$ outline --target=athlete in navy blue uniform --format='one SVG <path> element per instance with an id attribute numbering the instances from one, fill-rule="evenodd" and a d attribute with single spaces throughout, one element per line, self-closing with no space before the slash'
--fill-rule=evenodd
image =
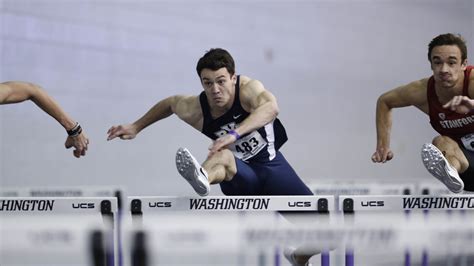
<path id="1" fill-rule="evenodd" d="M 285 129 L 277 117 L 279 110 L 276 99 L 263 85 L 260 81 L 235 74 L 235 64 L 230 54 L 224 49 L 216 48 L 209 51 L 199 60 L 196 69 L 204 90 L 199 96 L 175 95 L 160 101 L 142 117 L 132 124 L 115 126 L 109 129 L 108 141 L 118 136 L 122 139 L 132 139 L 143 129 L 153 123 L 174 114 L 213 140 L 213 144 L 209 148 L 208 157 L 201 166 L 186 148 L 179 148 L 176 155 L 176 164 L 179 172 L 193 187 L 200 196 L 208 195 L 211 184 L 220 184 L 222 192 L 226 195 L 312 195 L 311 191 L 302 181 L 278 149 L 288 140 Z"/>

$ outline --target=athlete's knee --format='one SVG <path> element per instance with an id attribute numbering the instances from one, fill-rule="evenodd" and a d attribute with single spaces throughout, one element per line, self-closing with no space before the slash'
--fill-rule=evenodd
<path id="1" fill-rule="evenodd" d="M 212 155 L 212 156 L 209 160 L 225 166 L 231 164 L 234 159 L 233 155 L 231 151 L 227 149 L 222 149 L 224 150 L 221 150 Z"/>
<path id="2" fill-rule="evenodd" d="M 215 165 L 219 165 L 225 168 L 225 176 L 224 180 L 226 181 L 230 181 L 236 173 L 237 172 L 235 160 L 233 153 L 229 150 L 227 149 L 223 149 L 214 154 L 205 164 L 214 166 Z"/>
<path id="3" fill-rule="evenodd" d="M 226 149 L 224 149 L 218 152 L 221 154 L 219 154 L 223 161 L 224 161 L 223 165 L 224 164 L 226 172 L 225 181 L 230 181 L 234 177 L 237 172 L 237 169 L 234 155 L 233 154 L 230 150 Z"/>
<path id="4" fill-rule="evenodd" d="M 452 163 L 458 164 L 454 161 L 458 161 L 460 169 L 457 169 L 462 173 L 469 167 L 469 163 L 467 159 L 461 149 L 458 143 L 451 138 L 446 136 L 438 136 L 433 139 L 432 143 L 441 150 L 443 154 L 448 160 L 451 164 Z"/>
<path id="5" fill-rule="evenodd" d="M 432 140 L 432 144 L 439 148 L 444 149 L 451 148 L 456 145 L 457 147 L 457 143 L 454 140 L 447 136 L 443 136 L 441 135 L 436 137 Z"/>

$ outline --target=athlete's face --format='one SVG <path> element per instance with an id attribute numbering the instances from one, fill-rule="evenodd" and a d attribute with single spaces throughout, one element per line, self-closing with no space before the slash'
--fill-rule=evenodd
<path id="1" fill-rule="evenodd" d="M 431 54 L 431 67 L 433 71 L 433 75 L 436 83 L 437 84 L 444 88 L 452 88 L 461 81 L 461 79 L 464 75 L 464 71 L 466 68 L 467 60 L 462 61 L 461 56 L 461 52 L 459 48 L 455 45 L 443 45 L 434 47 Z"/>
<path id="2" fill-rule="evenodd" d="M 235 75 L 230 75 L 226 68 L 221 68 L 215 71 L 208 69 L 203 69 L 201 72 L 201 82 L 208 100 L 211 107 L 226 108 L 226 109 L 231 107 L 233 103 L 235 91 L 236 77 Z"/>

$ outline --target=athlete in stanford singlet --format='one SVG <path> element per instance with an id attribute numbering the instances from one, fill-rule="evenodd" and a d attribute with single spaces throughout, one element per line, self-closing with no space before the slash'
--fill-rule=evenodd
<path id="1" fill-rule="evenodd" d="M 390 134 L 392 122 L 391 109 L 408 106 L 414 106 L 429 115 L 431 125 L 440 135 L 434 138 L 432 143 L 425 143 L 422 147 L 421 155 L 423 164 L 430 173 L 445 185 L 453 192 L 458 193 L 464 191 L 474 191 L 474 111 L 474 101 L 470 97 L 474 96 L 474 74 L 473 67 L 467 65 L 467 47 L 461 36 L 449 33 L 436 36 L 428 45 L 428 58 L 433 74 L 430 78 L 425 78 L 391 90 L 381 95 L 377 102 L 376 118 L 377 138 L 376 150 L 372 156 L 372 162 L 383 163 L 393 158 L 393 153 L 390 148 Z"/>

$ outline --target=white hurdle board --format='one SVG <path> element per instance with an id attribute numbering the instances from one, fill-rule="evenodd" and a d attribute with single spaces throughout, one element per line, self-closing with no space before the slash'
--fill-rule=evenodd
<path id="1" fill-rule="evenodd" d="M 384 183 L 376 182 L 365 180 L 358 180 L 357 182 L 351 181 L 353 182 L 334 181 L 336 182 L 322 182 L 312 183 L 308 185 L 313 193 L 316 195 L 333 195 L 337 196 L 342 195 L 401 195 L 416 194 L 417 190 L 416 184 L 412 183 Z"/>
<path id="2" fill-rule="evenodd" d="M 77 197 L 73 198 L 67 197 L 0 197 L 0 214 L 31 214 L 40 213 L 44 214 L 51 213 L 72 213 L 79 214 L 88 213 L 113 214 L 117 212 L 117 198 L 113 197 Z"/>
<path id="3" fill-rule="evenodd" d="M 427 195 L 417 196 L 391 195 L 376 195 L 364 196 L 356 195 L 350 196 L 346 195 L 339 198 L 339 210 L 344 212 L 361 211 L 390 211 L 413 210 L 474 210 L 474 195 L 454 195 L 432 196 L 425 196 Z"/>
<path id="4" fill-rule="evenodd" d="M 123 199 L 125 196 L 125 190 L 119 187 L 90 186 L 77 186 L 71 187 L 67 186 L 39 187 L 4 187 L 0 188 L 0 197 L 117 197 L 119 210 L 122 210 Z"/>
<path id="5" fill-rule="evenodd" d="M 198 197 L 175 197 L 169 196 L 147 197 L 134 197 L 128 197 L 129 209 L 132 214 L 142 214 L 143 212 L 176 211 L 189 211 L 193 212 L 200 211 L 307 211 L 326 212 L 334 210 L 334 196 L 220 196 Z"/>

